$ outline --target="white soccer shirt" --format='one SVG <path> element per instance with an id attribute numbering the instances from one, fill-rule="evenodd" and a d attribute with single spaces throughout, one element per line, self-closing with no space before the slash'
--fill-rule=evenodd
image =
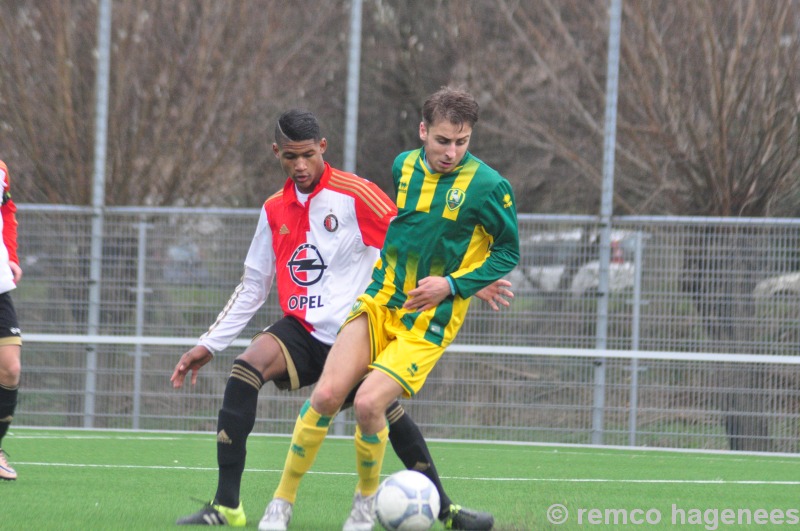
<path id="1" fill-rule="evenodd" d="M 273 280 L 276 279 L 279 303 L 284 315 L 294 316 L 316 339 L 326 344 L 332 344 L 339 329 L 356 298 L 368 284 L 390 221 L 396 214 L 396 208 L 390 199 L 374 184 L 357 176 L 331 168 L 327 163 L 321 181 L 304 204 L 298 201 L 294 184 L 289 178 L 283 189 L 269 198 L 262 209 L 256 231 L 246 258 L 244 276 L 216 321 L 200 339 L 200 343 L 213 352 L 223 350 L 235 339 L 269 295 Z"/>

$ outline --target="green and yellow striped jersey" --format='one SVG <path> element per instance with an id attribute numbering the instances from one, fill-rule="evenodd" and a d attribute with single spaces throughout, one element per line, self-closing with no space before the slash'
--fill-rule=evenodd
<path id="1" fill-rule="evenodd" d="M 425 162 L 424 148 L 399 154 L 393 165 L 393 177 L 396 190 L 397 216 L 390 224 L 378 263 L 367 291 L 379 303 L 395 309 L 401 308 L 407 298 L 407 292 L 416 287 L 418 281 L 429 276 L 449 276 L 453 279 L 457 294 L 447 298 L 436 308 L 423 312 L 406 312 L 401 318 L 409 330 L 414 329 L 434 344 L 447 345 L 453 340 L 465 317 L 470 297 L 482 288 L 503 277 L 515 267 L 519 259 L 519 239 L 513 191 L 508 181 L 486 164 L 467 152 L 460 166 L 446 174 L 431 173 Z"/>

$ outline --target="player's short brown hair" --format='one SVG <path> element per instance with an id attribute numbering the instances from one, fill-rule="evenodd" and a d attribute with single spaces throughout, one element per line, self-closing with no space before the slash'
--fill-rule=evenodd
<path id="1" fill-rule="evenodd" d="M 477 123 L 479 114 L 479 105 L 473 96 L 468 91 L 444 86 L 434 93 L 424 102 L 422 109 L 422 114 L 425 124 L 429 126 L 439 120 L 446 120 L 456 125 L 467 125 L 472 127 Z"/>

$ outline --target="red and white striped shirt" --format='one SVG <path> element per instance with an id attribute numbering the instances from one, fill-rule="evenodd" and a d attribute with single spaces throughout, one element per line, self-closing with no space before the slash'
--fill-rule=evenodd
<path id="1" fill-rule="evenodd" d="M 325 169 L 318 185 L 304 203 L 299 200 L 292 180 L 288 179 L 283 189 L 266 200 L 246 259 L 244 277 L 216 321 L 200 339 L 200 343 L 213 352 L 223 350 L 234 340 L 265 301 L 276 277 L 279 302 L 284 314 L 293 316 L 317 339 L 326 344 L 332 344 L 340 327 L 356 298 L 368 284 L 389 224 L 396 214 L 396 206 L 375 184 L 355 175 L 338 170 L 325 163 Z"/>
<path id="2" fill-rule="evenodd" d="M 17 233 L 16 206 L 11 198 L 10 189 L 10 179 L 7 167 L 4 162 L 0 161 L 0 229 L 2 233 L 3 243 L 0 247 L 0 293 L 8 292 L 16 287 L 13 277 L 13 273 L 8 265 L 12 261 L 19 265 L 19 259 L 17 255 Z"/>

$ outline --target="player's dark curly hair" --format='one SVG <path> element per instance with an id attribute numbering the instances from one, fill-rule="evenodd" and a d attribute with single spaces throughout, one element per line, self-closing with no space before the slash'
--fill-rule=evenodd
<path id="1" fill-rule="evenodd" d="M 322 137 L 321 130 L 317 119 L 315 115 L 308 111 L 296 109 L 292 109 L 283 113 L 278 120 L 275 127 L 275 142 L 280 146 L 289 141 L 295 141 L 312 140 L 319 142 Z"/>
<path id="2" fill-rule="evenodd" d="M 429 126 L 438 120 L 444 119 L 456 125 L 467 125 L 472 127 L 478 122 L 479 105 L 473 96 L 464 90 L 444 86 L 427 99 L 423 105 L 422 114 L 425 124 Z"/>

